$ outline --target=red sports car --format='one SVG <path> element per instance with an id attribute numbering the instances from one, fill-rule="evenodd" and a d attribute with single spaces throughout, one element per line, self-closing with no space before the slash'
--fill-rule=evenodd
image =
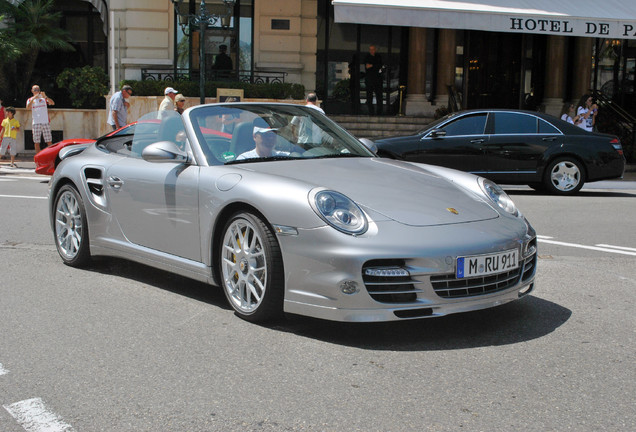
<path id="1" fill-rule="evenodd" d="M 42 150 L 35 155 L 34 160 L 36 167 L 35 172 L 44 175 L 52 175 L 60 161 L 58 154 L 61 149 L 70 145 L 87 144 L 91 144 L 97 141 L 97 139 L 74 138 L 60 141 Z M 111 131 L 103 136 L 109 136 L 130 134 L 134 134 L 135 127 L 138 122 L 133 122 L 114 131 Z M 157 123 L 157 127 L 159 127 L 159 123 Z"/>
<path id="2" fill-rule="evenodd" d="M 60 162 L 59 153 L 61 149 L 69 145 L 92 144 L 103 137 L 117 136 L 122 135 L 133 135 L 135 132 L 135 127 L 139 123 L 135 121 L 114 131 L 108 133 L 99 138 L 95 139 L 74 138 L 60 141 L 42 150 L 34 156 L 34 160 L 36 167 L 35 172 L 44 175 L 52 175 Z M 203 133 L 217 135 L 226 138 L 231 138 L 233 135 L 207 128 L 202 128 Z M 153 121 L 144 119 L 143 124 L 156 124 L 157 130 L 160 126 L 160 120 Z M 148 130 L 149 133 L 154 131 Z"/>

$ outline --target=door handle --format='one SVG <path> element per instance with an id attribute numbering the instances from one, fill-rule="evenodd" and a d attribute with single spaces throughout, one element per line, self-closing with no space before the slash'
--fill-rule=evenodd
<path id="1" fill-rule="evenodd" d="M 556 140 L 556 137 L 545 137 L 541 139 L 544 141 L 549 141 L 551 142 Z"/>
<path id="2" fill-rule="evenodd" d="M 120 190 L 124 183 L 120 178 L 114 176 L 110 176 L 107 181 L 108 185 L 112 188 L 116 190 Z"/>
<path id="3" fill-rule="evenodd" d="M 474 139 L 469 141 L 471 142 L 469 143 L 482 144 L 484 141 L 484 139 Z"/>

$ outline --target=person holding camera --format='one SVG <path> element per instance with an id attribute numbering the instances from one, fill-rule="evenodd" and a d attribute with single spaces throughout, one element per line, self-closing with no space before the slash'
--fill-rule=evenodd
<path id="1" fill-rule="evenodd" d="M 40 141 L 43 136 L 47 146 L 52 146 L 52 135 L 50 125 L 50 121 L 48 113 L 48 105 L 55 105 L 54 101 L 47 96 L 44 92 L 40 91 L 40 87 L 37 85 L 33 85 L 31 90 L 33 94 L 33 96 L 27 100 L 26 108 L 32 110 L 32 136 L 36 153 L 40 152 Z"/>
<path id="2" fill-rule="evenodd" d="M 598 106 L 593 100 L 592 96 L 588 94 L 584 94 L 580 100 L 577 110 L 577 114 L 581 122 L 577 125 L 586 131 L 591 132 L 594 130 L 596 116 L 598 112 Z"/>

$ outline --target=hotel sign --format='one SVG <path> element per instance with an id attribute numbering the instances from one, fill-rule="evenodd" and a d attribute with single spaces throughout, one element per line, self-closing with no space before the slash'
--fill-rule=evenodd
<path id="1" fill-rule="evenodd" d="M 636 23 L 631 23 L 609 22 L 586 20 L 570 20 L 529 18 L 521 17 L 509 17 L 509 27 L 505 30 L 510 32 L 533 33 L 537 33 L 570 36 L 586 36 L 590 37 L 627 39 L 636 38 Z"/>

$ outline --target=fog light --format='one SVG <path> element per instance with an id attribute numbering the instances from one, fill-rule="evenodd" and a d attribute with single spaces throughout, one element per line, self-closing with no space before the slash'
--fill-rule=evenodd
<path id="1" fill-rule="evenodd" d="M 340 284 L 340 288 L 343 293 L 349 295 L 355 294 L 359 291 L 357 283 L 354 281 L 348 280 L 350 281 L 344 281 Z"/>
<path id="2" fill-rule="evenodd" d="M 407 277 L 410 275 L 408 271 L 402 268 L 368 268 L 364 270 L 366 276 L 381 277 Z"/>

